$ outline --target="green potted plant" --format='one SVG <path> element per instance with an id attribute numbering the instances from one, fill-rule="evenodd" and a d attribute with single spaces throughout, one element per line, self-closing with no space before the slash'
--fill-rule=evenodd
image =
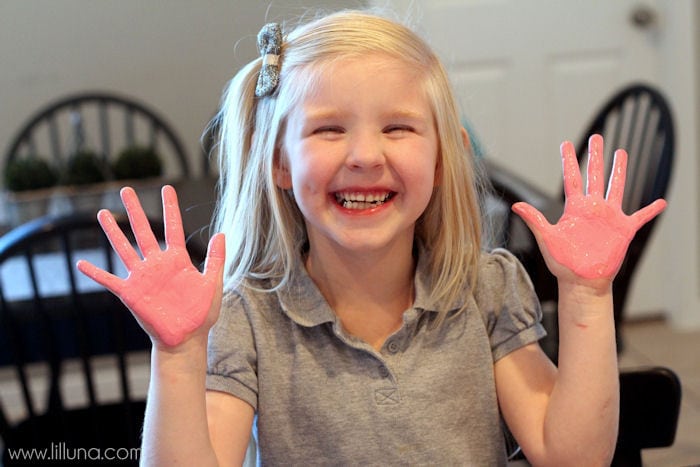
<path id="1" fill-rule="evenodd" d="M 82 149 L 71 155 L 67 160 L 61 181 L 61 185 L 83 185 L 102 182 L 107 179 L 108 168 L 99 155 L 95 152 L 90 150 Z"/>
<path id="2" fill-rule="evenodd" d="M 30 156 L 28 157 L 11 160 L 6 165 L 4 173 L 4 182 L 5 186 L 9 191 L 16 192 L 48 188 L 54 186 L 58 181 L 58 175 L 56 170 L 44 159 L 38 156 Z"/>
<path id="3" fill-rule="evenodd" d="M 17 225 L 45 214 L 48 206 L 47 189 L 56 185 L 59 178 L 57 170 L 49 164 L 47 160 L 37 155 L 30 155 L 8 161 L 5 166 L 4 175 L 4 187 L 8 191 L 7 196 L 3 196 L 3 200 L 6 204 L 7 215 L 11 225 Z"/>
<path id="4" fill-rule="evenodd" d="M 160 156 L 152 147 L 144 146 L 130 146 L 121 151 L 117 156 L 111 170 L 116 180 L 134 179 L 141 179 L 162 176 L 162 164 Z"/>

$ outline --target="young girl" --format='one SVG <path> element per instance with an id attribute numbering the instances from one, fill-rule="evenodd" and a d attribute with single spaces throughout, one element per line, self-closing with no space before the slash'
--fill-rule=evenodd
<path id="1" fill-rule="evenodd" d="M 140 259 L 106 210 L 97 214 L 105 232 L 130 272 L 123 280 L 82 261 L 78 269 L 119 295 L 152 338 L 152 370 L 142 448 L 144 464 L 228 465 L 241 464 L 254 426 L 262 464 L 418 464 L 503 465 L 506 461 L 503 420 L 533 464 L 604 465 L 614 451 L 618 418 L 618 391 L 611 284 L 634 232 L 665 207 L 661 200 L 628 217 L 620 210 L 627 154 L 618 150 L 606 200 L 603 185 L 602 138 L 591 137 L 587 187 L 584 191 L 572 143 L 561 145 L 567 201 L 564 216 L 552 226 L 534 208 L 520 203 L 513 206 L 533 230 L 551 272 L 559 279 L 560 344 L 559 369 L 548 360 L 536 342 L 544 335 L 538 301 L 523 267 L 506 251 L 481 252 L 479 211 L 468 142 L 444 68 L 429 47 L 411 31 L 392 21 L 361 12 L 340 12 L 315 20 L 282 37 L 278 25 L 267 25 L 261 33 L 262 56 L 242 69 L 231 82 L 221 107 L 220 196 L 214 224 L 219 233 L 212 237 L 204 273 L 199 273 L 187 258 L 176 194 L 170 186 L 162 189 L 167 248 L 160 250 L 132 188 L 124 188 L 122 197 L 144 259 Z"/>

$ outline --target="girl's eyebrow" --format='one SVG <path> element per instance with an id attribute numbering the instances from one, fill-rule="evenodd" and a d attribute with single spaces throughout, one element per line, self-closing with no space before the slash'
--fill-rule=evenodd
<path id="1" fill-rule="evenodd" d="M 301 112 L 302 119 L 305 121 L 312 121 L 325 120 L 337 118 L 341 118 L 348 113 L 334 108 L 303 108 Z"/>
<path id="2" fill-rule="evenodd" d="M 305 121 L 309 121 L 326 120 L 336 118 L 342 118 L 348 115 L 350 113 L 337 109 L 325 108 L 302 109 L 302 119 Z M 386 112 L 382 114 L 382 118 L 389 119 L 405 119 L 423 121 L 429 120 L 432 116 L 410 109 L 398 109 Z"/>
<path id="3" fill-rule="evenodd" d="M 387 113 L 386 117 L 390 119 L 394 118 L 403 119 L 417 120 L 424 121 L 429 119 L 432 115 L 426 115 L 420 112 L 410 109 L 399 109 Z"/>

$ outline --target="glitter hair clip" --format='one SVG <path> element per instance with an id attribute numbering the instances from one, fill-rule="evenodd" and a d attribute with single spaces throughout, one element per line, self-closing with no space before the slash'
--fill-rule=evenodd
<path id="1" fill-rule="evenodd" d="M 280 25 L 277 23 L 267 23 L 260 31 L 257 37 L 258 48 L 262 58 L 262 66 L 260 70 L 254 94 L 258 97 L 270 96 L 274 91 L 279 83 L 279 63 L 282 41 L 282 34 Z"/>

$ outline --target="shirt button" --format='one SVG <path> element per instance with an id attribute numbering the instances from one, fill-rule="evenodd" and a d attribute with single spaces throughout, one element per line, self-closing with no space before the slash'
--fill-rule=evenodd
<path id="1" fill-rule="evenodd" d="M 379 368 L 379 372 L 381 377 L 383 378 L 387 378 L 390 376 L 390 372 L 388 368 L 382 365 Z"/>
<path id="2" fill-rule="evenodd" d="M 387 348 L 388 351 L 393 354 L 397 353 L 400 349 L 400 346 L 398 342 L 394 340 L 388 343 Z"/>

